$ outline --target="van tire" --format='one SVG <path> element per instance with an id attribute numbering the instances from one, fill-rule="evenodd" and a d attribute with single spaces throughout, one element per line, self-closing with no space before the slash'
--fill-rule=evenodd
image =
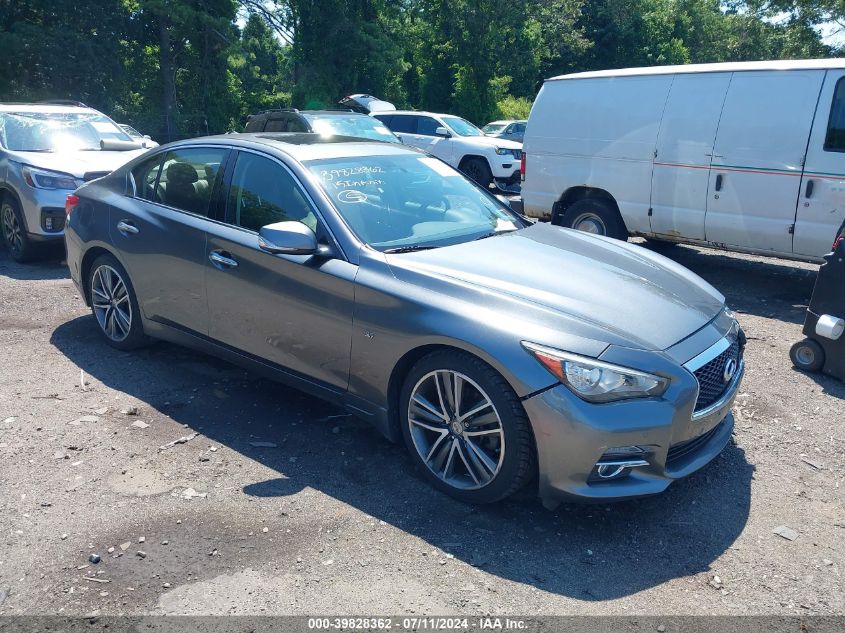
<path id="1" fill-rule="evenodd" d="M 628 237 L 628 232 L 618 211 L 613 204 L 602 198 L 583 198 L 568 206 L 560 222 L 562 226 L 598 235 L 603 235 L 620 240 L 627 241 Z"/>

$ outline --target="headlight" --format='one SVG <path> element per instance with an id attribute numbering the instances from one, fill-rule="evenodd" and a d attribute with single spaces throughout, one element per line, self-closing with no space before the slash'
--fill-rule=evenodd
<path id="1" fill-rule="evenodd" d="M 78 184 L 76 180 L 73 176 L 59 172 L 54 172 L 40 169 L 28 166 L 22 166 L 22 174 L 27 184 L 35 188 L 44 189 L 56 189 L 73 190 L 77 188 Z"/>
<path id="2" fill-rule="evenodd" d="M 521 150 L 517 149 L 505 148 L 501 148 L 497 147 L 495 150 L 498 155 L 508 155 L 518 159 L 521 157 Z"/>
<path id="3" fill-rule="evenodd" d="M 589 402 L 602 403 L 632 398 L 655 397 L 661 395 L 667 388 L 669 381 L 662 377 L 584 357 L 529 343 L 523 341 L 523 346 L 549 371 L 563 384 L 567 386 L 575 395 Z"/>

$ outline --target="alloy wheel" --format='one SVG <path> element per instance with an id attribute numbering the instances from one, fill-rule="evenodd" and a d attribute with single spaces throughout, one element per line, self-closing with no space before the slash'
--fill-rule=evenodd
<path id="1" fill-rule="evenodd" d="M 91 296 L 93 311 L 102 331 L 112 340 L 118 342 L 123 341 L 129 335 L 132 323 L 132 309 L 126 284 L 117 271 L 113 268 L 105 264 L 98 267 L 94 272 L 91 278 Z"/>
<path id="2" fill-rule="evenodd" d="M 451 370 L 437 370 L 428 373 L 419 380 L 412 391 L 408 408 L 407 419 L 413 444 L 420 458 L 429 470 L 448 485 L 463 490 L 475 490 L 490 484 L 501 470 L 505 453 L 505 439 L 501 419 L 491 399 L 478 384 L 465 375 Z"/>
<path id="3" fill-rule="evenodd" d="M 4 204 L 2 210 L 2 218 L 3 232 L 10 249 L 15 253 L 20 253 L 23 248 L 23 239 L 21 227 L 16 214 L 12 206 L 8 204 Z"/>

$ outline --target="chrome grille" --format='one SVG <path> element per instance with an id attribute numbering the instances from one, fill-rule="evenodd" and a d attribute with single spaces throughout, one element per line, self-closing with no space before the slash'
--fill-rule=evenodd
<path id="1" fill-rule="evenodd" d="M 695 410 L 696 412 L 713 404 L 723 395 L 729 384 L 724 381 L 724 373 L 727 362 L 732 359 L 736 362 L 738 367 L 742 356 L 739 342 L 734 340 L 726 350 L 698 369 L 694 373 L 699 385 L 699 392 Z"/>

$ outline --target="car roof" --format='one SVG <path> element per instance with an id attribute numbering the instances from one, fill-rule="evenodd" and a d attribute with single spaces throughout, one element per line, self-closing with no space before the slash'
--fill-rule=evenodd
<path id="1" fill-rule="evenodd" d="M 20 104 L 8 103 L 0 103 L 0 112 L 44 113 L 60 113 L 93 114 L 102 115 L 102 113 L 92 108 L 75 106 L 44 104 L 30 104 L 24 103 Z"/>
<path id="2" fill-rule="evenodd" d="M 325 136 L 314 133 L 261 133 L 237 133 L 203 137 L 191 139 L 173 144 L 182 147 L 187 145 L 200 144 L 211 142 L 222 142 L 236 146 L 262 145 L 274 148 L 285 153 L 300 162 L 311 160 L 382 155 L 419 155 L 423 153 L 411 147 L 395 143 L 375 141 L 353 137 L 337 136 Z"/>
<path id="3" fill-rule="evenodd" d="M 839 58 L 831 59 L 787 60 L 779 60 L 748 62 L 735 62 L 644 67 L 602 70 L 562 75 L 550 78 L 545 81 L 614 77 L 704 73 L 713 72 L 730 72 L 764 70 L 836 69 L 845 68 L 845 59 Z"/>
<path id="4" fill-rule="evenodd" d="M 461 118 L 456 115 L 447 114 L 441 113 L 436 113 L 427 111 L 405 110 L 398 110 L 392 111 L 377 112 L 370 116 L 389 116 L 397 114 L 402 115 L 420 115 L 442 117 L 451 116 Z"/>

